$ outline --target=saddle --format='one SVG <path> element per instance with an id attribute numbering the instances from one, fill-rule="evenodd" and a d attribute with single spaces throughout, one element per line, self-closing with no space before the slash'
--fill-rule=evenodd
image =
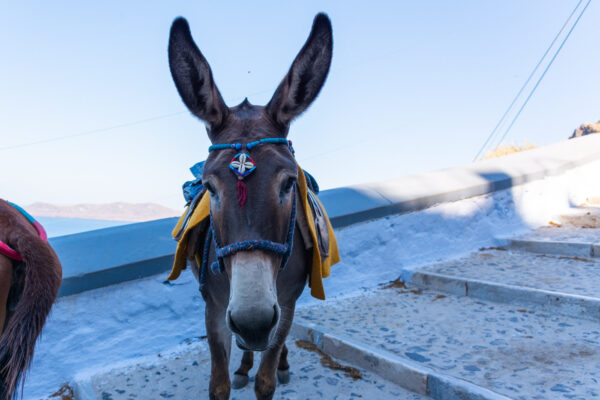
<path id="1" fill-rule="evenodd" d="M 309 188 L 317 186 L 314 178 L 299 168 L 297 192 L 298 202 L 296 223 L 300 231 L 307 250 L 312 249 L 312 256 L 310 268 L 309 285 L 313 297 L 324 300 L 325 296 L 322 279 L 328 277 L 330 273 L 330 267 L 340 261 L 339 252 L 335 235 L 329 219 L 323 206 L 314 192 Z M 173 231 L 173 236 L 178 242 L 174 263 L 168 280 L 174 280 L 178 278 L 182 270 L 187 268 L 188 259 L 193 260 L 202 258 L 201 249 L 189 249 L 190 245 L 198 247 L 196 243 L 191 243 L 193 238 L 197 239 L 205 236 L 209 226 L 209 204 L 210 198 L 201 184 L 201 174 L 197 179 L 184 184 L 184 195 L 188 201 L 186 210 L 179 220 Z M 198 163 L 191 171 L 201 171 Z"/>
<path id="2" fill-rule="evenodd" d="M 309 189 L 307 192 L 307 197 L 316 232 L 318 246 L 320 250 L 321 258 L 323 259 L 329 257 L 329 228 L 328 224 L 329 222 L 322 205 L 318 200 L 313 191 Z M 312 238 L 308 234 L 303 232 L 303 237 L 306 243 L 313 244 L 308 240 Z M 305 219 L 310 217 L 305 215 Z M 300 227 L 302 233 L 302 224 Z"/>

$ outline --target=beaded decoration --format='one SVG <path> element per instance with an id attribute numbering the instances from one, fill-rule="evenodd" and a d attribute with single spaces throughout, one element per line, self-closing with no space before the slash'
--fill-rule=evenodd
<path id="1" fill-rule="evenodd" d="M 256 169 L 256 165 L 253 159 L 246 153 L 239 153 L 233 157 L 230 163 L 230 168 L 238 175 L 238 179 L 242 179 L 252 172 Z"/>

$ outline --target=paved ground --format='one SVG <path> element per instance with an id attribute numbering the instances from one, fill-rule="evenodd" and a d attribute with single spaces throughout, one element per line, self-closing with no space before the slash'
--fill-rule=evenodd
<path id="1" fill-rule="evenodd" d="M 600 239 L 598 232 L 600 225 L 600 206 L 591 206 L 581 206 L 572 208 L 569 212 L 559 216 L 556 221 L 550 221 L 547 226 L 541 227 L 523 235 L 517 236 L 516 239 L 525 240 L 551 242 L 584 243 L 599 243 Z"/>
<path id="2" fill-rule="evenodd" d="M 588 399 L 600 396 L 600 327 L 597 322 L 572 319 L 501 304 L 481 301 L 467 297 L 444 295 L 439 292 L 390 288 L 365 296 L 329 303 L 327 307 L 304 309 L 297 312 L 297 321 L 307 321 L 331 333 L 373 346 L 419 363 L 444 374 L 466 380 L 512 398 L 525 399 L 550 398 L 554 395 L 566 394 L 565 398 Z"/>
<path id="3" fill-rule="evenodd" d="M 484 249 L 460 259 L 429 265 L 414 273 L 412 286 L 396 281 L 364 295 L 337 300 L 297 310 L 295 322 L 304 326 L 305 335 L 324 351 L 343 358 L 342 364 L 362 365 L 363 379 L 354 380 L 338 370 L 332 370 L 320 364 L 322 355 L 300 348 L 290 338 L 291 382 L 277 388 L 275 399 L 422 399 L 427 398 L 405 390 L 399 384 L 427 393 L 432 399 L 600 399 L 600 252 L 600 228 L 595 226 L 599 212 L 595 209 L 579 208 L 557 220 L 561 222 L 509 240 L 507 249 Z M 185 399 L 206 398 L 209 373 L 209 356 L 204 341 L 193 343 L 174 354 L 136 361 L 126 366 L 112 368 L 91 378 L 92 399 Z M 254 399 L 251 380 L 249 387 L 232 393 L 232 399 Z M 231 371 L 237 367 L 241 353 L 235 350 Z M 388 382 L 370 371 L 377 371 L 395 383 Z"/>
<path id="4" fill-rule="evenodd" d="M 173 354 L 133 363 L 129 366 L 115 369 L 105 374 L 100 374 L 90 379 L 96 399 L 109 400 L 124 400 L 134 399 L 151 400 L 172 399 L 179 400 L 208 398 L 208 383 L 210 372 L 210 361 L 207 346 L 203 341 Z M 275 399 L 289 400 L 298 399 L 390 399 L 422 400 L 426 397 L 408 391 L 397 385 L 390 383 L 367 371 L 362 370 L 362 378 L 355 380 L 341 371 L 333 370 L 320 364 L 321 355 L 298 347 L 291 339 L 288 341 L 289 353 L 288 357 L 291 367 L 291 378 L 290 382 L 277 388 Z M 254 399 L 253 385 L 254 381 L 252 377 L 247 387 L 241 390 L 232 390 L 231 400 Z M 237 368 L 242 352 L 234 348 L 233 361 L 230 368 L 232 373 Z M 256 366 L 251 372 L 251 377 L 256 371 Z"/>
<path id="5" fill-rule="evenodd" d="M 415 362 L 439 375 L 460 379 L 513 399 L 591 399 L 600 397 L 600 327 L 597 317 L 597 307 L 600 302 L 600 258 L 595 257 L 591 245 L 600 243 L 600 229 L 591 227 L 596 215 L 583 210 L 577 210 L 560 220 L 569 224 L 542 228 L 517 238 L 519 244 L 505 249 L 483 249 L 466 257 L 427 266 L 416 273 L 420 287 L 407 287 L 401 282 L 394 282 L 374 293 L 341 301 L 330 301 L 327 306 L 304 309 L 297 311 L 297 321 L 309 323 L 323 331 L 356 343 L 363 343 L 405 359 L 407 365 Z M 577 307 L 564 307 L 564 301 L 572 301 Z M 574 255 L 587 250 L 589 257 Z M 445 394 L 436 393 L 436 398 L 445 399 Z M 541 290 L 545 301 L 539 302 Z M 472 392 L 465 398 L 476 398 Z M 537 246 L 543 241 L 545 247 Z"/>
<path id="6" fill-rule="evenodd" d="M 596 259 L 571 256 L 537 254 L 524 252 L 495 250 L 487 250 L 474 253 L 467 257 L 437 264 L 425 268 L 421 271 L 498 283 L 586 296 L 600 296 L 599 275 L 600 277 L 600 259 Z"/>
<path id="7" fill-rule="evenodd" d="M 558 219 L 558 223 L 562 225 L 562 227 L 591 228 L 600 228 L 600 205 L 585 204 L 572 208 L 568 213 L 561 215 Z"/>
<path id="8" fill-rule="evenodd" d="M 529 233 L 515 237 L 516 239 L 555 242 L 586 243 L 593 243 L 599 240 L 597 232 L 598 229 L 582 228 L 567 226 L 556 227 L 550 226 L 546 226 L 535 230 Z"/>

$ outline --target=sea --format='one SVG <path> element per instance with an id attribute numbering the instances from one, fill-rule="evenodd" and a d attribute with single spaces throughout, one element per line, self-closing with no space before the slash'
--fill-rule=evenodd
<path id="1" fill-rule="evenodd" d="M 88 219 L 74 218 L 52 217 L 34 217 L 44 226 L 49 238 L 67 235 L 88 231 L 122 225 L 131 224 L 131 221 L 118 221 L 106 220 Z"/>

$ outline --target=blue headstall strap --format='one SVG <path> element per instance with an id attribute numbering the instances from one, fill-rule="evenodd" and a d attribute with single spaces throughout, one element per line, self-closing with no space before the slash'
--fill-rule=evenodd
<path id="1" fill-rule="evenodd" d="M 216 261 L 211 264 L 211 271 L 215 274 L 224 272 L 224 258 L 235 254 L 242 251 L 264 250 L 282 256 L 280 269 L 284 269 L 291 255 L 293 248 L 293 238 L 296 224 L 297 204 L 297 197 L 296 184 L 293 185 L 293 201 L 287 235 L 285 244 L 262 239 L 248 240 L 233 243 L 222 247 L 215 233 L 212 216 L 209 216 L 210 220 L 210 224 L 206 234 L 200 270 L 200 289 L 202 290 L 206 282 L 206 277 L 208 266 L 209 253 L 211 242 L 214 243 L 216 255 Z M 291 141 L 284 138 L 267 138 L 244 144 L 240 143 L 226 144 L 216 144 L 209 147 L 209 151 L 230 149 L 239 150 L 245 149 L 250 150 L 255 147 L 262 144 L 284 144 L 288 146 L 293 154 L 294 152 Z"/>
<path id="2" fill-rule="evenodd" d="M 215 144 L 210 146 L 208 150 L 210 152 L 214 150 L 220 150 L 229 149 L 240 150 L 245 149 L 250 150 L 255 147 L 262 144 L 283 144 L 287 145 L 291 148 L 292 146 L 291 141 L 285 138 L 264 138 L 245 144 L 241 143 L 221 144 Z"/>

